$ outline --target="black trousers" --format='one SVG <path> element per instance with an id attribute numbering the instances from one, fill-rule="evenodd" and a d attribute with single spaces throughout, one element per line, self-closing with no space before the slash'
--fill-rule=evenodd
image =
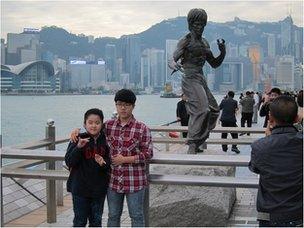
<path id="1" fill-rule="evenodd" d="M 236 122 L 233 122 L 221 121 L 221 126 L 224 127 L 237 127 L 237 126 Z M 236 133 L 230 133 L 233 139 L 237 139 L 238 138 L 238 134 Z M 226 139 L 228 135 L 228 133 L 222 133 L 221 136 L 221 138 Z M 222 147 L 223 151 L 227 151 L 228 147 L 227 145 L 222 145 Z M 237 148 L 237 145 L 232 145 L 232 148 Z"/>
<path id="2" fill-rule="evenodd" d="M 188 119 L 181 119 L 181 126 L 188 126 Z M 187 133 L 189 132 L 182 132 L 183 136 L 183 138 L 187 138 Z"/>
<path id="3" fill-rule="evenodd" d="M 245 127 L 245 123 L 247 122 L 247 127 L 251 127 L 252 125 L 252 121 L 253 113 L 243 113 L 242 111 L 241 116 L 241 127 Z"/>

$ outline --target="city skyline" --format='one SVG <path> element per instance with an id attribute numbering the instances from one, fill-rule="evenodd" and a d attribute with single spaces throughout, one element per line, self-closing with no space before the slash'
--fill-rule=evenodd
<path id="1" fill-rule="evenodd" d="M 208 21 L 219 22 L 231 21 L 236 17 L 245 20 L 256 22 L 269 22 L 282 20 L 290 14 L 292 17 L 295 25 L 303 27 L 303 1 L 241 1 L 193 1 L 189 2 L 179 1 L 101 1 L 90 1 L 86 2 L 72 1 L 28 1 L 1 1 L 1 19 L 2 23 L 1 30 L 1 37 L 6 39 L 7 33 L 21 33 L 24 27 L 39 28 L 43 26 L 56 26 L 61 27 L 74 34 L 84 34 L 87 36 L 92 35 L 96 37 L 102 37 L 109 36 L 118 38 L 122 35 L 126 35 L 135 33 L 139 33 L 149 28 L 153 25 L 163 20 L 180 16 L 186 16 L 188 12 L 191 8 L 204 8 L 208 15 Z M 44 13 L 47 8 L 48 13 Z M 271 14 L 268 13 L 271 9 Z"/>

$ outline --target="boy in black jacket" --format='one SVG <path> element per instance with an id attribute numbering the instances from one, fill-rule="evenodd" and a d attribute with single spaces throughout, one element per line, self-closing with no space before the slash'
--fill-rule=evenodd
<path id="1" fill-rule="evenodd" d="M 98 109 L 89 109 L 84 116 L 84 126 L 87 132 L 79 135 L 78 141 L 76 143 L 70 142 L 65 157 L 65 161 L 70 170 L 70 175 L 67 184 L 67 190 L 72 193 L 74 214 L 73 225 L 75 227 L 85 227 L 89 219 L 89 226 L 101 226 L 102 216 L 105 198 L 108 186 L 109 178 L 109 169 L 110 165 L 109 150 L 107 145 L 105 136 L 102 130 L 103 126 L 103 112 Z"/>

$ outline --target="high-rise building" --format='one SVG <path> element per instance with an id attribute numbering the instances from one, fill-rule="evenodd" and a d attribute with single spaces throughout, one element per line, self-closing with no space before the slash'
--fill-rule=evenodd
<path id="1" fill-rule="evenodd" d="M 164 54 L 165 54 L 164 50 L 152 49 L 151 48 L 150 57 L 151 66 L 150 64 L 151 70 L 151 83 L 152 87 L 162 87 L 165 83 L 165 65 Z"/>
<path id="2" fill-rule="evenodd" d="M 253 82 L 252 87 L 255 91 L 256 90 L 258 89 L 258 85 L 260 82 L 260 65 L 262 56 L 261 53 L 261 49 L 259 44 L 254 44 L 256 45 L 251 45 L 248 49 L 248 57 L 249 57 L 251 62 L 253 66 Z"/>
<path id="3" fill-rule="evenodd" d="M 129 78 L 130 84 L 139 85 L 140 85 L 140 76 L 141 70 L 140 72 L 141 58 L 141 52 L 140 48 L 141 42 L 139 37 L 133 36 L 126 36 L 122 38 L 122 47 L 123 67 L 123 71 L 127 73 L 129 73 Z"/>
<path id="4" fill-rule="evenodd" d="M 148 87 L 151 87 L 151 75 L 150 58 L 150 49 L 145 49 L 142 54 L 141 59 L 141 88 L 144 89 Z"/>
<path id="5" fill-rule="evenodd" d="M 268 34 L 267 42 L 268 52 L 268 57 L 270 57 L 274 58 L 276 55 L 276 42 L 275 35 L 273 34 Z"/>
<path id="6" fill-rule="evenodd" d="M 281 55 L 293 55 L 293 21 L 291 17 L 292 16 L 289 16 L 279 23 L 281 24 Z"/>
<path id="7" fill-rule="evenodd" d="M 118 81 L 118 77 L 116 71 L 116 46 L 113 44 L 107 44 L 105 47 L 105 53 L 106 69 L 111 72 L 108 73 L 108 81 L 112 82 L 117 81 Z"/>
<path id="8" fill-rule="evenodd" d="M 294 56 L 288 55 L 287 55 L 279 57 L 276 61 L 276 66 L 275 71 L 276 71 L 275 75 L 275 79 L 276 83 L 280 88 L 289 90 L 293 90 L 294 88 Z"/>
<path id="9" fill-rule="evenodd" d="M 225 60 L 220 67 L 215 69 L 214 82 L 214 90 L 227 93 L 226 92 L 230 90 L 242 90 L 250 86 L 252 81 L 252 66 L 249 59 L 247 58 L 233 58 L 229 57 L 231 58 L 226 58 Z"/>
<path id="10" fill-rule="evenodd" d="M 4 65 L 5 63 L 6 51 L 6 47 L 4 39 L 1 39 L 1 64 Z"/>
<path id="11" fill-rule="evenodd" d="M 39 42 L 40 36 L 39 32 L 37 30 L 33 30 L 25 29 L 23 33 L 18 34 L 14 33 L 8 33 L 7 36 L 7 64 L 14 65 L 34 60 L 39 60 L 40 58 L 40 46 Z"/>
<path id="12" fill-rule="evenodd" d="M 296 28 L 294 31 L 294 52 L 295 62 L 301 64 L 303 64 L 303 29 L 301 32 L 301 28 Z"/>
<path id="13" fill-rule="evenodd" d="M 92 89 L 97 88 L 105 84 L 106 83 L 105 62 L 103 61 L 98 61 L 98 64 L 88 64 L 87 65 L 85 61 L 71 61 L 69 65 L 68 66 L 68 70 L 70 74 L 71 82 L 71 89 L 76 89 L 81 90 L 79 89 L 94 88 Z"/>
<path id="14" fill-rule="evenodd" d="M 175 40 L 170 39 L 166 40 L 166 54 L 165 58 L 166 68 L 166 81 L 172 81 L 173 78 L 171 74 L 173 70 L 168 67 L 168 62 L 172 61 L 173 57 L 173 54 L 177 47 L 178 40 Z"/>
<path id="15" fill-rule="evenodd" d="M 295 81 L 294 85 L 294 89 L 297 90 L 303 89 L 303 66 L 300 64 L 296 64 L 294 70 L 294 81 Z"/>

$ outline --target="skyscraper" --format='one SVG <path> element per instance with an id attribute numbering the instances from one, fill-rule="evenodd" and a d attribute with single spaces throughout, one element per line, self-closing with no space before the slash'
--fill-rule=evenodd
<path id="1" fill-rule="evenodd" d="M 275 78 L 276 82 L 279 87 L 283 89 L 288 89 L 293 90 L 294 88 L 294 56 L 286 55 L 285 56 L 279 57 L 276 61 L 276 66 L 275 71 L 276 69 Z"/>
<path id="2" fill-rule="evenodd" d="M 24 32 L 19 34 L 15 33 L 8 33 L 7 36 L 7 64 L 14 65 L 30 61 L 38 60 L 40 59 L 39 46 L 40 33 L 36 30 L 32 30 L 26 29 L 28 30 L 24 30 Z"/>
<path id="3" fill-rule="evenodd" d="M 122 48 L 123 66 L 123 70 L 125 73 L 129 73 L 129 82 L 134 84 L 136 85 L 140 85 L 140 76 L 141 70 L 140 72 L 141 58 L 141 53 L 140 48 L 141 42 L 139 37 L 133 36 L 126 36 L 122 38 Z"/>
<path id="4" fill-rule="evenodd" d="M 293 55 L 293 21 L 291 17 L 292 16 L 288 16 L 280 23 L 281 25 L 281 55 Z"/>
<path id="5" fill-rule="evenodd" d="M 151 50 L 150 54 L 151 64 L 151 85 L 154 87 L 161 87 L 164 85 L 165 81 L 165 65 L 164 54 L 164 50 L 152 49 Z"/>
<path id="6" fill-rule="evenodd" d="M 141 59 L 141 88 L 144 89 L 148 87 L 151 87 L 151 75 L 150 58 L 150 49 L 145 49 L 142 54 Z"/>
<path id="7" fill-rule="evenodd" d="M 268 52 L 268 56 L 274 58 L 276 55 L 276 48 L 275 50 L 276 44 L 275 35 L 273 34 L 268 34 L 267 42 Z"/>
<path id="8" fill-rule="evenodd" d="M 173 58 L 173 54 L 176 49 L 178 41 L 179 40 L 175 40 L 170 39 L 166 40 L 166 54 L 165 58 L 166 68 L 166 81 L 172 81 L 172 77 L 173 78 L 171 74 L 173 70 L 168 67 L 168 62 L 172 60 Z"/>
<path id="9" fill-rule="evenodd" d="M 112 82 L 117 81 L 115 82 L 119 81 L 118 76 L 116 70 L 116 57 L 117 59 L 116 52 L 116 46 L 113 44 L 107 44 L 105 47 L 105 53 L 106 69 L 110 71 L 110 75 L 109 76 L 108 81 Z"/>

